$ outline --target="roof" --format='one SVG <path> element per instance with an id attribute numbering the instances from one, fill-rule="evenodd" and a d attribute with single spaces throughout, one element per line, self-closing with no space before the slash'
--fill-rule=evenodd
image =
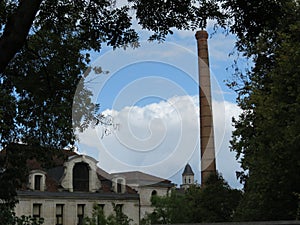
<path id="1" fill-rule="evenodd" d="M 112 200 L 116 199 L 118 200 L 127 199 L 125 200 L 132 199 L 139 199 L 139 195 L 136 193 L 127 193 L 123 194 L 113 193 L 106 193 L 100 192 L 102 193 L 80 192 L 66 192 L 68 191 L 60 192 L 54 192 L 42 191 L 44 192 L 36 191 L 31 191 L 25 190 L 27 191 L 17 191 L 17 195 L 20 197 L 29 198 L 33 197 L 36 198 L 57 198 L 62 199 L 60 198 L 73 199 L 89 199 L 96 200 L 94 199 L 101 200 Z"/>
<path id="2" fill-rule="evenodd" d="M 184 171 L 183 171 L 182 175 L 194 175 L 193 171 L 190 165 L 188 163 L 185 167 Z"/>
<path id="3" fill-rule="evenodd" d="M 111 175 L 116 176 L 121 176 L 125 178 L 128 185 L 148 186 L 159 186 L 172 187 L 175 185 L 171 183 L 171 181 L 166 179 L 155 176 L 138 171 L 127 171 L 129 172 L 124 172 L 114 173 Z"/>
<path id="4" fill-rule="evenodd" d="M 46 192 L 49 193 L 51 192 L 56 193 L 60 192 L 63 190 L 60 184 L 62 178 L 64 174 L 64 164 L 67 160 L 76 158 L 81 156 L 73 151 L 69 150 L 53 149 L 48 151 L 48 149 L 43 149 L 43 147 L 30 146 L 21 144 L 15 144 L 10 146 L 10 151 L 14 151 L 14 155 L 15 153 L 22 155 L 26 161 L 26 167 L 27 167 L 24 171 L 40 170 L 46 172 Z M 107 194 L 115 194 L 112 189 L 111 175 L 106 172 L 98 167 L 96 171 L 98 178 L 101 183 L 101 188 L 99 192 Z M 18 190 L 24 192 L 28 191 L 29 194 L 30 192 L 27 186 L 27 178 L 26 180 L 21 186 Z M 126 186 L 126 194 L 136 194 L 137 192 L 129 186 Z M 4 158 L 7 152 L 5 148 L 0 152 L 0 156 Z M 96 160 L 89 156 L 85 156 L 96 162 Z M 43 158 L 42 162 L 36 158 Z"/>
<path id="5" fill-rule="evenodd" d="M 37 159 L 38 154 L 35 154 L 35 152 L 41 152 L 41 149 L 35 148 L 31 149 L 31 146 L 23 145 L 17 144 L 19 145 L 12 146 L 16 153 L 21 153 L 27 157 L 26 164 L 28 171 L 37 170 L 41 170 L 46 172 L 46 187 L 47 193 L 52 192 L 61 192 L 63 189 L 60 184 L 62 178 L 64 174 L 64 163 L 68 160 L 73 158 L 80 157 L 80 155 L 73 151 L 67 150 L 57 150 L 57 149 L 49 151 L 45 148 L 44 154 L 47 156 L 42 159 L 47 161 L 45 162 L 41 162 Z M 148 174 L 138 171 L 120 172 L 111 174 L 98 167 L 97 168 L 96 172 L 101 184 L 101 189 L 99 192 L 108 194 L 109 193 L 113 193 L 112 186 L 112 181 L 114 177 L 119 176 L 126 178 L 126 193 L 130 194 L 134 194 L 137 192 L 131 187 L 136 186 L 147 186 L 164 187 L 169 188 L 175 185 L 169 180 Z M 24 183 L 19 191 L 28 191 L 26 183 Z M 5 150 L 0 153 L 5 154 Z M 28 156 L 30 152 L 31 153 L 29 158 Z"/>

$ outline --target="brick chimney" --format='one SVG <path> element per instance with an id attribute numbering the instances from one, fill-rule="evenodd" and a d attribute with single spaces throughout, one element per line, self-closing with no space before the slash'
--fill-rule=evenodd
<path id="1" fill-rule="evenodd" d="M 198 63 L 199 85 L 199 96 L 200 118 L 200 140 L 201 162 L 201 184 L 205 185 L 206 180 L 211 173 L 216 173 L 215 151 L 214 138 L 213 118 L 212 109 L 211 91 L 210 72 L 209 65 L 208 46 L 207 42 L 208 34 L 205 30 L 200 30 L 202 31 L 197 31 L 195 36 L 197 40 L 198 56 Z"/>

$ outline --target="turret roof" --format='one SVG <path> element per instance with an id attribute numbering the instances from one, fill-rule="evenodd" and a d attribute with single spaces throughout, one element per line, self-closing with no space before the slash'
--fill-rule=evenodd
<path id="1" fill-rule="evenodd" d="M 183 171 L 182 175 L 194 175 L 193 171 L 190 165 L 188 163 L 185 167 L 184 171 Z"/>

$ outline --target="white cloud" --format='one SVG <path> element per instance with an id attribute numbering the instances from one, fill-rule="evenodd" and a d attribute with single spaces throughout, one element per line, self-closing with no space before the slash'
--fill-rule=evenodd
<path id="1" fill-rule="evenodd" d="M 111 115 L 119 126 L 111 135 L 101 138 L 103 130 L 100 126 L 95 129 L 90 129 L 80 135 L 80 142 L 82 151 L 97 158 L 101 167 L 109 172 L 125 171 L 132 170 L 139 170 L 168 179 L 172 177 L 175 183 L 180 183 L 178 176 L 173 177 L 176 173 L 181 171 L 188 161 L 192 164 L 197 180 L 199 181 L 199 138 L 199 118 L 198 96 L 176 96 L 167 100 L 143 106 L 125 107 L 119 111 L 113 110 L 107 110 L 102 113 L 107 115 Z M 238 166 L 233 154 L 228 151 L 228 144 L 232 128 L 231 125 L 231 117 L 236 115 L 240 112 L 235 104 L 228 102 L 213 101 L 213 106 L 215 133 L 217 164 L 217 168 L 231 185 L 237 187 L 238 185 L 234 176 Z"/>

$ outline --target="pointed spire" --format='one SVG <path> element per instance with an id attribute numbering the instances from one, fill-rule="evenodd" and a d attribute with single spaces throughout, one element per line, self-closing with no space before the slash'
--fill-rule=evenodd
<path id="1" fill-rule="evenodd" d="M 190 165 L 188 163 L 185 167 L 184 172 L 183 170 L 182 176 L 190 175 L 194 175 L 194 173 Z"/>

